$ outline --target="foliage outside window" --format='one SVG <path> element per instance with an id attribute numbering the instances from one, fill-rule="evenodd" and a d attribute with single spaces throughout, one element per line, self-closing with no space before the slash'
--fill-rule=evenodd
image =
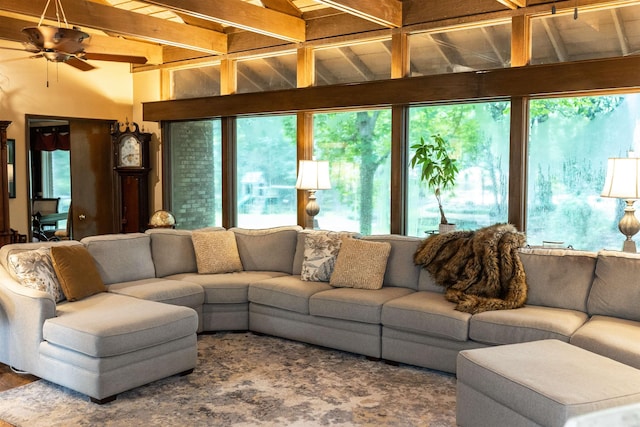
<path id="1" fill-rule="evenodd" d="M 176 219 L 178 229 L 195 229 L 210 226 L 222 226 L 222 168 L 220 119 L 208 120 L 180 122 L 172 122 L 169 126 L 170 141 L 168 147 L 171 164 L 170 188 L 171 192 L 171 210 Z"/>
<path id="2" fill-rule="evenodd" d="M 600 96 L 531 100 L 530 105 L 530 123 L 527 214 L 527 234 L 529 245 L 542 245 L 546 242 L 562 242 L 562 246 L 571 246 L 581 250 L 621 249 L 624 238 L 616 227 L 622 215 L 624 203 L 618 200 L 600 197 L 606 173 L 606 166 L 608 157 L 626 157 L 629 150 L 640 152 L 640 93 L 621 96 Z"/>
<path id="3" fill-rule="evenodd" d="M 237 119 L 237 206 L 238 226 L 249 228 L 260 228 L 297 224 L 296 181 L 296 116 L 280 116 L 243 117 Z"/>
<path id="4" fill-rule="evenodd" d="M 314 118 L 314 152 L 317 160 L 329 160 L 332 189 L 316 192 L 321 210 L 317 218 L 320 228 L 336 230 L 356 231 L 365 234 L 381 234 L 390 232 L 390 184 L 391 110 L 378 110 L 354 111 L 316 114 Z"/>
<path id="5" fill-rule="evenodd" d="M 489 102 L 483 103 L 412 107 L 409 114 L 409 147 L 430 136 L 440 134 L 449 144 L 459 170 L 454 187 L 442 193 L 443 206 L 449 222 L 455 224 L 458 229 L 472 230 L 499 222 L 507 222 L 508 207 L 509 119 L 509 102 Z M 407 235 L 424 237 L 426 233 L 437 230 L 440 222 L 440 216 L 437 201 L 427 186 L 420 181 L 420 170 L 411 168 L 407 163 L 408 173 L 407 200 Z M 415 153 L 409 148 L 408 159 Z"/>

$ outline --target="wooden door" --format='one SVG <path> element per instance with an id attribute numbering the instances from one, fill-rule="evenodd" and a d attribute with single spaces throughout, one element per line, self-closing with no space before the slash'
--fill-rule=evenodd
<path id="1" fill-rule="evenodd" d="M 70 119 L 71 161 L 72 225 L 72 235 L 74 240 L 79 240 L 87 236 L 112 233 L 118 232 L 116 217 L 113 204 L 114 196 L 114 175 L 113 171 L 110 126 L 111 122 L 95 120 L 78 120 Z"/>

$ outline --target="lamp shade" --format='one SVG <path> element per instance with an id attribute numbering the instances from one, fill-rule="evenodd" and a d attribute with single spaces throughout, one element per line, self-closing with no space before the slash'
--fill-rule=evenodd
<path id="1" fill-rule="evenodd" d="M 625 199 L 640 199 L 640 158 L 609 158 L 608 161 L 607 173 L 604 187 L 601 194 L 602 197 L 607 197 Z"/>
<path id="2" fill-rule="evenodd" d="M 329 176 L 329 165 L 328 161 L 302 160 L 299 163 L 298 178 L 297 176 L 296 188 L 303 190 L 313 190 L 330 189 L 331 187 Z"/>

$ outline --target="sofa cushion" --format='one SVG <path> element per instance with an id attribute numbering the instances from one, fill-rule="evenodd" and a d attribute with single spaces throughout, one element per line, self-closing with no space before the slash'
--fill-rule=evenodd
<path id="1" fill-rule="evenodd" d="M 611 251 L 599 251 L 595 272 L 595 277 L 588 301 L 588 314 L 609 316 L 632 320 L 640 321 L 640 310 L 638 310 L 638 301 L 640 301 L 640 254 Z"/>
<path id="2" fill-rule="evenodd" d="M 114 234 L 85 237 L 81 241 L 95 260 L 104 284 L 109 284 L 143 279 L 155 277 L 155 269 L 151 253 L 151 240 L 149 234 L 139 233 L 132 233 L 128 234 Z"/>
<path id="3" fill-rule="evenodd" d="M 150 229 L 144 232 L 150 235 L 151 241 L 151 251 L 156 274 L 157 277 L 162 277 L 174 274 L 196 272 L 197 270 L 196 258 L 191 236 L 192 231 L 186 230 L 164 229 L 158 228 L 156 229 Z"/>
<path id="4" fill-rule="evenodd" d="M 538 249 L 522 248 L 519 252 L 519 256 L 524 267 L 528 289 L 527 304 L 532 305 L 562 308 L 586 312 L 588 295 L 593 281 L 598 253 L 563 249 Z"/>
<path id="5" fill-rule="evenodd" d="M 305 242 L 304 258 L 300 275 L 301 280 L 306 281 L 314 281 L 329 282 L 334 269 L 336 259 L 338 255 L 342 241 L 342 234 L 335 232 L 329 232 L 325 233 L 312 233 L 306 235 Z"/>
<path id="6" fill-rule="evenodd" d="M 330 281 L 331 286 L 338 287 L 350 287 L 358 289 L 369 289 L 373 290 L 382 288 L 391 246 L 388 242 L 379 242 L 367 241 L 350 238 L 344 238 L 336 262 Z"/>
<path id="7" fill-rule="evenodd" d="M 53 266 L 65 296 L 68 301 L 75 301 L 107 290 L 96 267 L 94 260 L 85 247 L 81 246 L 59 246 L 51 248 L 51 257 Z"/>
<path id="8" fill-rule="evenodd" d="M 341 231 L 338 232 L 327 230 L 300 229 L 298 233 L 292 269 L 292 275 L 302 275 L 302 265 L 304 261 L 304 256 L 306 240 L 306 236 L 310 235 L 325 235 L 331 233 L 337 233 L 341 236 L 348 237 L 360 238 L 360 234 L 355 232 Z"/>
<path id="9" fill-rule="evenodd" d="M 579 311 L 537 306 L 527 306 L 516 309 L 508 310 L 487 311 L 473 315 L 470 321 L 469 337 L 476 341 L 495 345 L 508 344 L 547 339 L 557 339 L 568 343 L 572 334 L 587 321 L 588 316 L 584 313 Z"/>
<path id="10" fill-rule="evenodd" d="M 124 354 L 175 340 L 195 333 L 198 326 L 197 312 L 190 308 L 144 300 L 105 292 L 74 302 L 63 302 L 57 306 L 57 316 L 46 320 L 43 327 L 43 338 L 51 344 L 72 350 L 93 357 L 108 357 Z"/>
<path id="11" fill-rule="evenodd" d="M 584 325 L 576 331 L 571 338 L 570 343 L 593 352 L 610 358 L 631 366 L 640 369 L 640 322 L 612 317 L 595 315 Z"/>
<path id="12" fill-rule="evenodd" d="M 0 247 L 0 264 L 9 272 L 11 271 L 11 267 L 9 264 L 8 259 L 10 255 L 26 251 L 36 250 L 42 247 L 49 248 L 53 246 L 74 246 L 81 245 L 80 242 L 73 240 L 68 240 L 64 241 L 50 241 L 40 242 L 18 243 L 8 244 Z"/>
<path id="13" fill-rule="evenodd" d="M 243 268 L 238 251 L 235 235 L 232 231 L 218 231 L 209 232 L 201 231 L 195 231 L 191 234 L 196 257 L 197 268 L 199 274 L 208 274 L 227 273 L 241 271 Z"/>
<path id="14" fill-rule="evenodd" d="M 323 282 L 311 282 L 301 280 L 300 276 L 284 276 L 271 279 L 259 281 L 252 283 L 249 289 L 249 300 L 250 302 L 283 309 L 309 315 L 309 298 L 314 294 L 318 292 L 328 290 L 333 288 L 327 283 Z"/>
<path id="15" fill-rule="evenodd" d="M 412 290 L 406 288 L 388 287 L 375 290 L 347 288 L 337 288 L 315 293 L 310 297 L 309 304 L 309 312 L 311 315 L 374 324 L 380 324 L 383 304 L 391 300 L 404 296 L 413 292 Z"/>
<path id="16" fill-rule="evenodd" d="M 442 286 L 438 285 L 432 275 L 426 269 L 422 268 L 420 270 L 418 282 L 418 291 L 426 291 L 440 293 L 444 293 L 446 289 Z"/>
<path id="17" fill-rule="evenodd" d="M 249 284 L 275 277 L 285 276 L 285 273 L 277 272 L 261 272 L 255 271 L 248 272 L 244 271 L 242 272 L 215 274 L 203 274 L 191 273 L 174 275 L 166 277 L 167 279 L 180 280 L 185 280 L 199 285 L 204 289 L 205 295 L 204 304 L 236 304 L 248 302 L 248 294 Z"/>
<path id="18" fill-rule="evenodd" d="M 199 285 L 191 282 L 174 280 L 163 278 L 151 278 L 128 282 L 122 282 L 114 284 L 108 286 L 108 291 L 116 294 L 125 295 L 147 300 L 191 307 L 197 307 L 202 306 L 204 299 L 204 289 Z"/>
<path id="19" fill-rule="evenodd" d="M 285 226 L 265 229 L 251 229 L 235 228 L 229 229 L 235 233 L 239 253 L 244 271 L 276 271 L 291 274 L 297 242 L 298 231 L 303 229 L 298 226 Z"/>
<path id="20" fill-rule="evenodd" d="M 23 286 L 48 293 L 56 302 L 64 301 L 65 297 L 50 258 L 50 249 L 43 247 L 35 250 L 19 252 L 9 255 L 10 274 Z"/>
<path id="21" fill-rule="evenodd" d="M 469 337 L 469 322 L 472 315 L 455 310 L 456 304 L 446 300 L 442 294 L 425 291 L 420 291 L 386 302 L 383 307 L 381 321 L 383 325 L 406 331 L 416 332 L 421 334 L 465 342 Z"/>
<path id="22" fill-rule="evenodd" d="M 385 286 L 407 287 L 414 290 L 418 290 L 418 283 L 421 267 L 414 264 L 413 256 L 422 240 L 416 237 L 412 237 L 399 235 L 372 235 L 370 236 L 364 236 L 361 240 L 380 242 L 388 242 L 391 246 L 383 282 Z"/>

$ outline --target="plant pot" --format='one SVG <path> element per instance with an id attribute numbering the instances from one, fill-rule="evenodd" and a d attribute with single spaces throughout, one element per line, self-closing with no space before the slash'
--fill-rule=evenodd
<path id="1" fill-rule="evenodd" d="M 439 234 L 442 234 L 447 233 L 453 231 L 455 231 L 456 227 L 456 225 L 454 224 L 439 224 Z"/>

